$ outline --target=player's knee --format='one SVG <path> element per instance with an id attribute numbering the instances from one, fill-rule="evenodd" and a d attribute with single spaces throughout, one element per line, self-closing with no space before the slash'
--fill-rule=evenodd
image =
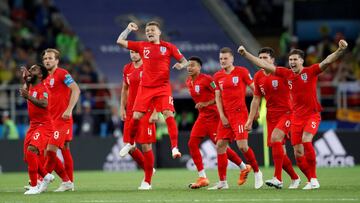
<path id="1" fill-rule="evenodd" d="M 134 112 L 133 115 L 133 119 L 138 120 L 139 120 L 143 117 L 144 113 L 140 112 Z"/>
<path id="2" fill-rule="evenodd" d="M 249 147 L 247 146 L 239 146 L 239 150 L 243 153 L 246 153 L 248 151 Z"/>
<path id="3" fill-rule="evenodd" d="M 34 153 L 39 154 L 39 149 L 38 151 L 37 147 L 31 145 L 27 147 L 27 150 Z"/>
<path id="4" fill-rule="evenodd" d="M 143 144 L 142 143 L 141 148 L 143 152 L 147 152 L 151 150 L 152 149 L 152 145 L 150 144 Z"/>
<path id="5" fill-rule="evenodd" d="M 222 141 L 218 141 L 216 145 L 216 149 L 218 154 L 222 154 L 226 152 L 227 144 L 227 143 Z"/>
<path id="6" fill-rule="evenodd" d="M 58 147 L 55 145 L 49 144 L 47 147 L 47 151 L 50 151 L 57 152 Z"/>
<path id="7" fill-rule="evenodd" d="M 165 119 L 169 117 L 174 117 L 174 115 L 172 111 L 168 110 L 164 110 L 162 113 Z"/>
<path id="8" fill-rule="evenodd" d="M 70 149 L 70 141 L 66 141 L 64 145 L 65 150 L 66 149 Z"/>
<path id="9" fill-rule="evenodd" d="M 280 136 L 276 135 L 272 135 L 271 137 L 271 141 L 272 143 L 277 142 L 281 142 L 282 140 L 282 138 Z"/>
<path id="10" fill-rule="evenodd" d="M 294 149 L 294 153 L 295 157 L 300 157 L 304 155 L 304 150 L 303 149 L 299 147 L 295 147 Z"/>

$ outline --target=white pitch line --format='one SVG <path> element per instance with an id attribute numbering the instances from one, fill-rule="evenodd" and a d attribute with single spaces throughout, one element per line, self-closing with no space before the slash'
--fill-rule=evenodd
<path id="1" fill-rule="evenodd" d="M 318 199 L 314 198 L 312 199 L 187 199 L 189 200 L 182 199 L 184 200 L 177 199 L 163 200 L 165 199 L 157 200 L 141 200 L 143 201 L 136 200 L 130 201 L 132 200 L 86 200 L 80 201 L 78 202 L 85 203 L 103 203 L 107 202 L 112 203 L 133 202 L 191 202 L 242 202 L 262 202 L 266 201 L 275 202 L 306 202 L 319 201 L 323 202 L 334 201 L 345 202 L 349 201 L 350 202 L 355 201 L 359 201 L 359 199 L 355 198 L 348 198 L 328 199 Z"/>

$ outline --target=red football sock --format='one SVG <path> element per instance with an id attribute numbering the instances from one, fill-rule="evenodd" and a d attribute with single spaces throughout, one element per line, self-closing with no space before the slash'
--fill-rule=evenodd
<path id="1" fill-rule="evenodd" d="M 242 163 L 242 160 L 236 152 L 229 147 L 228 147 L 226 151 L 226 153 L 228 157 L 229 160 L 238 166 Z"/>
<path id="2" fill-rule="evenodd" d="M 61 150 L 64 160 L 64 164 L 65 170 L 71 182 L 73 182 L 73 168 L 74 168 L 73 164 L 73 160 L 70 149 L 66 148 L 65 148 L 61 149 Z"/>
<path id="3" fill-rule="evenodd" d="M 151 184 L 152 175 L 153 175 L 154 162 L 154 158 L 153 151 L 151 150 L 148 151 L 143 153 L 144 155 L 144 166 L 145 176 L 144 181 L 150 184 Z"/>
<path id="4" fill-rule="evenodd" d="M 218 173 L 220 181 L 222 181 L 226 180 L 227 168 L 228 162 L 228 158 L 226 153 L 222 154 L 218 154 L 217 156 L 218 162 Z"/>
<path id="5" fill-rule="evenodd" d="M 140 168 L 144 169 L 144 156 L 142 152 L 137 148 L 135 148 L 135 150 L 129 153 L 132 158 L 133 158 Z"/>
<path id="6" fill-rule="evenodd" d="M 202 138 L 198 137 L 190 137 L 188 144 L 189 149 L 190 153 L 191 156 L 196 167 L 198 171 L 200 171 L 204 169 L 203 165 L 202 158 L 199 147 L 199 145 L 201 142 Z"/>
<path id="7" fill-rule="evenodd" d="M 281 142 L 275 142 L 273 143 L 272 144 L 272 153 L 274 164 L 275 169 L 274 174 L 274 178 L 275 176 L 278 180 L 282 181 L 282 168 L 283 164 L 284 152 L 283 147 Z"/>
<path id="8" fill-rule="evenodd" d="M 252 149 L 252 148 L 249 147 L 247 152 L 243 152 L 244 156 L 245 156 L 246 160 L 252 167 L 254 171 L 254 172 L 258 172 L 259 170 L 258 164 L 254 153 Z"/>
<path id="9" fill-rule="evenodd" d="M 178 131 L 176 122 L 174 118 L 174 117 L 169 116 L 166 120 L 166 122 L 167 126 L 170 139 L 171 144 L 171 148 L 177 147 L 178 145 Z"/>
<path id="10" fill-rule="evenodd" d="M 28 166 L 28 172 L 30 180 L 30 185 L 33 186 L 33 187 L 37 185 L 37 177 L 38 169 L 37 154 L 31 151 L 27 150 L 26 153 L 26 159 Z"/>
<path id="11" fill-rule="evenodd" d="M 62 180 L 64 182 L 68 182 L 70 180 L 68 176 L 66 171 L 65 170 L 64 166 L 60 159 L 56 156 L 55 162 L 56 161 L 55 171 Z"/>
<path id="12" fill-rule="evenodd" d="M 316 173 L 316 156 L 315 151 L 313 147 L 312 142 L 305 142 L 304 144 L 303 142 L 305 156 L 308 164 L 309 166 L 309 174 L 311 178 L 317 178 Z"/>
<path id="13" fill-rule="evenodd" d="M 47 151 L 47 155 L 46 160 L 45 168 L 48 173 L 52 173 L 52 171 L 54 171 L 56 164 L 56 159 L 57 157 L 56 152 L 51 151 Z"/>
<path id="14" fill-rule="evenodd" d="M 302 157 L 297 157 L 296 160 L 298 166 L 305 176 L 307 177 L 308 181 L 310 181 L 310 177 L 311 178 L 309 174 L 309 167 L 306 160 L 305 156 L 300 156 Z"/>
<path id="15" fill-rule="evenodd" d="M 292 165 L 292 163 L 288 156 L 285 154 L 283 159 L 283 163 L 282 167 L 291 178 L 293 180 L 298 179 L 299 177 L 295 171 Z"/>
<path id="16" fill-rule="evenodd" d="M 43 164 L 41 160 L 43 158 L 40 158 L 44 156 L 40 155 L 37 155 L 38 170 L 38 174 L 42 177 L 44 177 L 47 173 L 47 171 L 45 169 Z"/>

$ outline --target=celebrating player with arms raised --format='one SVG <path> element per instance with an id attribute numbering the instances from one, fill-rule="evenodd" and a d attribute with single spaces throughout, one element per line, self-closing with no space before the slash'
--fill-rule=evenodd
<path id="1" fill-rule="evenodd" d="M 347 47 L 347 42 L 344 40 L 340 40 L 338 49 L 328 56 L 320 63 L 314 64 L 308 67 L 304 67 L 304 52 L 298 49 L 291 50 L 289 54 L 289 61 L 290 69 L 279 68 L 272 64 L 258 58 L 248 53 L 243 46 L 239 47 L 238 52 L 256 65 L 269 72 L 273 73 L 277 76 L 284 78 L 291 81 L 291 90 L 293 109 L 293 113 L 291 121 L 291 142 L 294 147 L 294 150 L 297 164 L 302 171 L 308 178 L 308 182 L 303 189 L 316 189 L 320 187 L 316 174 L 316 155 L 312 143 L 313 138 L 317 132 L 321 119 L 320 115 L 321 107 L 317 99 L 316 86 L 317 79 L 319 74 L 326 70 L 329 65 L 337 60 L 343 53 Z"/>
<path id="2" fill-rule="evenodd" d="M 133 41 L 127 41 L 126 38 L 130 32 L 138 30 L 138 26 L 134 23 L 129 23 L 128 27 L 121 33 L 117 40 L 117 44 L 125 48 L 138 52 L 143 60 L 143 73 L 137 96 L 135 100 L 133 118 L 130 122 L 129 128 L 131 133 L 135 133 L 135 130 L 139 124 L 139 120 L 145 115 L 151 104 L 154 104 L 157 112 L 162 112 L 166 121 L 170 138 L 173 158 L 178 158 L 182 156 L 178 149 L 178 132 L 176 122 L 174 118 L 174 110 L 173 99 L 171 90 L 169 73 L 170 69 L 170 61 L 172 57 L 181 63 L 174 64 L 174 68 L 181 69 L 187 66 L 187 61 L 177 48 L 171 43 L 160 40 L 161 31 L 159 23 L 152 21 L 146 24 L 145 33 L 148 41 L 141 41 L 137 42 Z M 130 147 L 128 144 L 124 150 L 129 151 Z"/>

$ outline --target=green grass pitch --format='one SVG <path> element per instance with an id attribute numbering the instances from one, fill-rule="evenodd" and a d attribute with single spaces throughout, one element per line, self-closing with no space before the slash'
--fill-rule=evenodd
<path id="1" fill-rule="evenodd" d="M 75 192 L 56 193 L 50 192 L 59 186 L 59 178 L 57 177 L 56 181 L 50 185 L 48 192 L 38 195 L 32 196 L 25 196 L 23 187 L 28 180 L 27 173 L 8 173 L 0 174 L 0 203 L 4 202 L 8 203 L 15 202 L 23 203 L 32 202 L 37 203 L 41 202 L 56 203 L 70 202 L 85 203 L 103 203 L 107 202 L 114 203 L 131 202 L 135 203 L 140 202 L 164 202 L 173 203 L 192 202 L 196 203 L 201 202 L 312 202 L 360 202 L 360 166 L 352 168 L 322 168 L 318 169 L 318 176 L 321 186 L 319 190 L 304 191 L 300 189 L 296 190 L 290 190 L 286 189 L 289 184 L 289 177 L 283 172 L 284 185 L 284 189 L 278 190 L 265 186 L 258 190 L 253 189 L 254 181 L 253 173 L 249 173 L 249 180 L 245 185 L 240 187 L 236 184 L 239 174 L 239 170 L 228 170 L 228 180 L 230 189 L 226 190 L 209 191 L 204 188 L 195 190 L 188 189 L 188 184 L 196 179 L 197 175 L 196 171 L 189 171 L 185 169 L 158 169 L 153 179 L 152 187 L 154 189 L 150 191 L 138 191 L 137 189 L 143 177 L 142 171 L 122 172 L 111 172 L 93 171 L 89 172 L 81 171 L 75 173 Z M 218 180 L 216 170 L 208 170 L 207 174 L 212 184 Z M 273 169 L 262 169 L 264 176 L 264 180 L 272 177 Z M 305 179 L 302 175 L 302 188 L 305 184 Z"/>

